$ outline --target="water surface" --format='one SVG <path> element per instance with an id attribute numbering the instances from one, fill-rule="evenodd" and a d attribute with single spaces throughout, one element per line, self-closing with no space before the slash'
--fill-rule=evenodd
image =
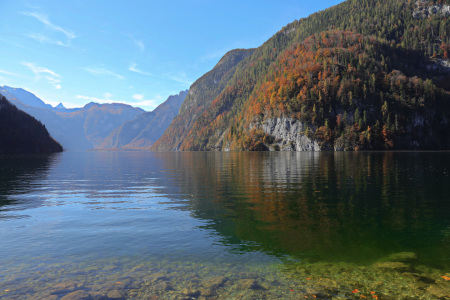
<path id="1" fill-rule="evenodd" d="M 443 152 L 283 153 L 216 153 L 198 152 L 176 153 L 114 152 L 65 153 L 48 156 L 0 156 L 0 277 L 0 298 L 11 299 L 49 298 L 60 299 L 71 291 L 84 290 L 96 298 L 113 299 L 111 291 L 117 292 L 125 299 L 148 299 L 155 297 L 174 299 L 199 298 L 297 298 L 302 297 L 345 298 L 377 295 L 381 298 L 433 297 L 450 292 L 449 282 L 443 278 L 450 273 L 450 199 L 448 195 L 450 164 L 450 153 Z M 58 293 L 58 284 L 74 280 L 79 285 Z M 397 253 L 406 253 L 407 258 L 391 259 Z M 221 284 L 209 286 L 207 281 L 219 279 Z M 402 290 L 402 285 L 411 286 L 408 292 Z M 390 280 L 402 277 L 402 282 Z"/>

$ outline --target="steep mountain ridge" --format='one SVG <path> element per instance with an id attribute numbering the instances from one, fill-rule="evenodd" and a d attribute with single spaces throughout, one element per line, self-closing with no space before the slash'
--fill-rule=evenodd
<path id="1" fill-rule="evenodd" d="M 18 101 L 26 105 L 47 109 L 54 109 L 50 104 L 47 104 L 35 95 L 32 93 L 25 90 L 21 88 L 15 88 L 7 86 L 1 86 L 0 91 L 7 100 L 14 104 Z"/>
<path id="2" fill-rule="evenodd" d="M 20 110 L 8 101 L 5 97 L 0 94 L 0 154 L 27 154 L 48 153 L 59 152 L 63 151 L 63 147 L 50 136 L 44 125 L 31 116 Z"/>
<path id="3" fill-rule="evenodd" d="M 414 13 L 425 2 L 430 6 L 443 4 L 448 5 L 450 1 L 360 0 L 349 0 L 338 5 L 287 25 L 244 60 L 237 65 L 232 76 L 221 84 L 225 87 L 218 93 L 210 93 L 214 88 L 207 88 L 195 96 L 202 101 L 191 101 L 188 97 L 182 107 L 189 108 L 189 114 L 180 114 L 172 123 L 161 139 L 154 144 L 152 150 L 265 150 L 270 149 L 299 150 L 303 147 L 282 147 L 293 142 L 272 134 L 270 126 L 277 127 L 280 134 L 289 134 L 291 126 L 286 124 L 302 123 L 298 130 L 308 129 L 302 136 L 319 145 L 319 149 L 422 149 L 427 148 L 440 149 L 449 147 L 444 132 L 448 125 L 447 93 L 436 86 L 448 89 L 448 53 L 450 42 L 450 24 L 445 14 L 437 13 L 425 18 L 414 17 Z M 312 45 L 307 54 L 311 57 L 306 61 L 291 59 L 287 53 L 300 49 L 301 45 L 308 38 Z M 350 96 L 347 92 L 344 106 L 337 105 L 342 99 L 342 95 L 328 94 L 319 90 L 326 86 L 326 92 L 334 82 L 337 86 L 336 94 L 342 84 L 342 91 L 348 92 L 352 85 L 357 86 Z M 347 31 L 358 36 L 358 40 L 354 40 L 345 47 L 329 39 L 327 35 L 351 36 Z M 251 118 L 263 103 L 270 103 L 275 118 L 268 118 L 264 111 L 259 119 Z M 272 87 L 271 94 L 265 94 L 268 82 L 281 84 L 282 88 Z M 295 82 L 299 77 L 296 72 L 306 70 L 306 82 Z M 347 65 L 342 65 L 342 54 L 334 50 L 344 48 Z M 375 74 L 375 79 L 363 71 L 364 66 Z M 316 66 L 314 70 L 309 70 L 299 63 Z M 341 121 L 346 116 L 344 128 L 336 128 Z M 373 138 L 370 142 L 362 142 L 368 134 Z M 318 50 L 322 47 L 333 53 L 331 55 Z M 412 121 L 421 126 L 414 128 L 407 121 Z M 372 129 L 376 126 L 377 133 L 370 132 L 366 125 Z M 328 44 L 322 44 L 317 38 L 324 38 Z M 315 88 L 312 94 L 306 95 L 309 88 Z M 392 80 L 395 84 L 385 84 L 385 80 Z M 295 84 L 286 84 L 286 77 Z M 340 142 L 348 140 L 351 135 L 352 143 Z M 287 61 L 294 66 L 282 65 Z M 284 120 L 283 126 L 277 120 Z"/>
<path id="4" fill-rule="evenodd" d="M 155 149 L 161 151 L 167 151 L 178 150 L 182 141 L 185 139 L 192 124 L 203 112 L 211 103 L 223 90 L 235 74 L 238 64 L 247 59 L 253 54 L 254 49 L 236 49 L 225 54 L 223 58 L 219 61 L 213 69 L 201 77 L 191 86 L 178 114 L 164 133 L 162 137 L 154 144 L 151 149 Z"/>

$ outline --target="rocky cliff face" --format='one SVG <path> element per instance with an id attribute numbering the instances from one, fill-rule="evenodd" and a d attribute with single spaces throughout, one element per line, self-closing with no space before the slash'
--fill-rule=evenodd
<path id="1" fill-rule="evenodd" d="M 321 151 L 317 141 L 313 141 L 305 135 L 306 126 L 301 122 L 292 118 L 286 117 L 281 117 L 279 118 L 274 118 L 266 120 L 261 126 L 262 130 L 267 134 L 275 138 L 275 143 L 272 145 L 271 150 L 291 151 Z"/>
<path id="2" fill-rule="evenodd" d="M 420 0 L 416 1 L 416 3 L 417 8 L 413 11 L 413 18 L 418 20 L 427 18 L 434 15 L 440 15 L 446 17 L 446 16 L 450 16 L 450 5 L 440 4 L 433 5 L 432 3 L 426 0 Z"/>

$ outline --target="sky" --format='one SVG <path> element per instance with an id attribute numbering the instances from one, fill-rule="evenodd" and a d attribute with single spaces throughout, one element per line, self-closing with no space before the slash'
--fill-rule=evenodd
<path id="1" fill-rule="evenodd" d="M 174 1 L 132 0 L 0 0 L 0 86 L 6 85 L 25 89 L 33 93 L 45 102 L 54 106 L 62 102 L 67 108 L 81 107 L 90 102 L 105 103 L 121 102 L 151 111 L 170 96 L 187 89 L 199 78 L 214 67 L 223 55 L 232 49 L 259 47 L 284 26 L 293 21 L 342 2 L 342 0 L 257 0 L 180 0 Z"/>

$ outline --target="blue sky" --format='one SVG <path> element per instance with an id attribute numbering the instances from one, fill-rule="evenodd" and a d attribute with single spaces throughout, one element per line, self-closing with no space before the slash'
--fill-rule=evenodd
<path id="1" fill-rule="evenodd" d="M 227 51 L 237 48 L 249 48 L 258 47 L 284 26 L 293 21 L 341 2 L 341 0 L 318 0 L 314 1 L 298 0 L 267 1 L 203 0 L 155 1 L 119 0 L 43 0 L 39 1 L 11 0 L 0 0 L 0 84 L 23 88 L 34 93 L 48 104 L 56 105 L 61 102 L 67 107 L 80 107 L 92 101 L 102 103 L 119 102 L 141 107 L 146 110 L 152 110 L 169 96 L 189 88 L 193 82 L 211 69 Z"/>

